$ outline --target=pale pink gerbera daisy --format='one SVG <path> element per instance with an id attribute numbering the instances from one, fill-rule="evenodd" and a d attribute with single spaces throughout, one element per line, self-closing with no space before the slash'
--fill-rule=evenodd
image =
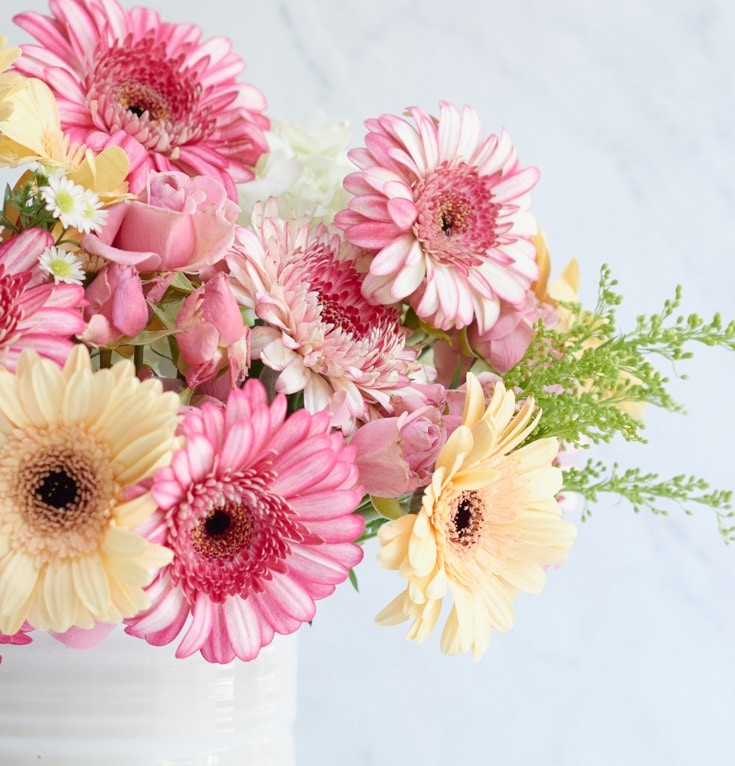
<path id="1" fill-rule="evenodd" d="M 176 454 L 170 467 L 157 472 L 151 491 L 159 506 L 158 522 L 148 537 L 173 549 L 173 563 L 161 570 L 148 589 L 153 608 L 128 622 L 127 632 L 157 645 L 169 644 L 180 634 L 190 614 L 193 619 L 175 653 L 181 658 L 199 651 L 207 661 L 221 663 L 252 659 L 278 634 L 290 634 L 315 615 L 315 600 L 328 596 L 362 558 L 362 549 L 353 542 L 363 531 L 363 518 L 352 513 L 361 499 L 352 447 L 344 447 L 342 434 L 330 430 L 326 412 L 312 416 L 302 408 L 286 419 L 286 398 L 278 395 L 269 406 L 264 386 L 255 378 L 230 394 L 225 408 L 208 403 L 187 413 L 183 425 L 187 446 Z"/>
<path id="2" fill-rule="evenodd" d="M 536 222 L 529 210 L 529 191 L 539 178 L 536 168 L 521 168 L 507 133 L 483 139 L 477 113 L 468 106 L 460 113 L 455 106 L 442 102 L 438 120 L 415 107 L 408 110 L 416 125 L 391 114 L 367 121 L 366 148 L 354 150 L 348 156 L 362 170 L 345 178 L 345 187 L 355 195 L 348 208 L 337 215 L 334 222 L 345 231 L 346 240 L 375 252 L 363 290 L 374 301 L 388 304 L 406 300 L 420 318 L 442 330 L 461 329 L 475 320 L 484 333 L 498 318 L 500 299 L 522 307 L 526 291 L 537 275 L 534 246 L 528 237 L 536 233 Z"/>
<path id="3" fill-rule="evenodd" d="M 72 337 L 84 331 L 86 324 L 82 317 L 81 309 L 84 304 L 84 288 L 74 284 L 54 284 L 45 282 L 46 276 L 40 269 L 39 258 L 53 243 L 53 235 L 40 229 L 29 229 L 0 245 L 0 366 L 14 372 L 19 355 L 24 348 L 32 348 L 42 356 L 62 364 L 73 346 Z"/>
<path id="4" fill-rule="evenodd" d="M 400 313 L 396 308 L 371 304 L 361 293 L 363 275 L 356 269 L 354 248 L 347 246 L 323 224 L 295 229 L 280 218 L 266 218 L 258 231 L 240 230 L 237 245 L 227 259 L 233 278 L 233 288 L 239 302 L 251 308 L 265 324 L 253 328 L 251 339 L 252 356 L 279 373 L 275 390 L 288 394 L 304 391 L 304 405 L 311 413 L 326 409 L 332 413 L 334 423 L 349 433 L 357 421 L 370 419 L 375 408 L 390 411 L 390 396 L 400 394 L 420 370 L 415 351 L 405 345 L 405 332 L 400 323 Z"/>
<path id="5" fill-rule="evenodd" d="M 138 7 L 126 12 L 115 0 L 69 0 L 51 3 L 52 18 L 33 12 L 17 15 L 14 21 L 40 42 L 41 46 L 25 45 L 15 68 L 50 85 L 58 101 L 62 128 L 74 142 L 97 148 L 112 134 L 121 130 L 134 138 L 148 151 L 148 162 L 134 171 L 128 179 L 133 193 L 143 188 L 147 171 L 179 169 L 191 175 L 211 175 L 226 184 L 230 198 L 236 199 L 235 184 L 253 178 L 252 168 L 267 145 L 263 131 L 270 125 L 263 113 L 265 97 L 254 87 L 234 79 L 245 68 L 242 60 L 230 51 L 230 42 L 222 36 L 200 43 L 201 30 L 194 25 L 162 23 L 154 10 Z"/>

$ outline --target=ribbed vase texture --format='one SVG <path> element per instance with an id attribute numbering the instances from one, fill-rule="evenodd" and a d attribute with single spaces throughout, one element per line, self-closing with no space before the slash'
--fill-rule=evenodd
<path id="1" fill-rule="evenodd" d="M 0 765 L 5 766 L 273 766 L 293 766 L 293 724 L 296 702 L 297 642 L 295 636 L 279 637 L 251 663 L 236 661 L 224 666 L 209 664 L 198 655 L 182 660 L 173 657 L 173 647 L 153 647 L 116 629 L 102 644 L 87 650 L 71 649 L 45 634 L 34 634 L 34 644 L 23 646 L 0 645 Z"/>

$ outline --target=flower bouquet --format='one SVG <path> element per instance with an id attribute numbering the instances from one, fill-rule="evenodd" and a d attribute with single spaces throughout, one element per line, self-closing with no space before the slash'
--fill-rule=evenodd
<path id="1" fill-rule="evenodd" d="M 448 654 L 484 654 L 493 631 L 512 628 L 516 595 L 543 589 L 548 568 L 565 560 L 577 531 L 567 512 L 611 492 L 642 508 L 664 513 L 669 503 L 710 505 L 726 540 L 734 536 L 729 494 L 683 473 L 670 479 L 584 457 L 595 445 L 617 437 L 640 442 L 646 405 L 678 411 L 655 359 L 683 360 L 695 342 L 735 350 L 735 323 L 680 314 L 681 289 L 656 313 L 642 314 L 632 330 L 618 327 L 615 311 L 622 298 L 609 268 L 602 268 L 596 307 L 579 304 L 580 269 L 573 259 L 552 279 L 548 245 L 529 204 L 539 171 L 522 164 L 507 133 L 485 134 L 475 110 L 442 102 L 433 114 L 418 107 L 367 120 L 362 146 L 347 152 L 348 126 L 321 119 L 297 126 L 269 117 L 262 91 L 237 79 L 245 66 L 223 37 L 204 41 L 197 26 L 163 22 L 148 8 L 124 9 L 114 0 L 57 0 L 49 16 L 24 12 L 15 19 L 39 44 L 0 49 L 0 163 L 22 172 L 3 198 L 0 276 L 0 643 L 29 644 L 38 630 L 77 647 L 101 642 L 115 629 L 155 647 L 174 643 L 177 658 L 198 654 L 211 663 L 254 660 L 277 634 L 291 634 L 315 617 L 316 603 L 349 578 L 355 584 L 365 539 L 378 536 L 380 565 L 396 571 L 403 590 L 376 617 L 385 626 L 410 621 L 407 638 L 422 641 L 442 622 L 441 649 Z"/>

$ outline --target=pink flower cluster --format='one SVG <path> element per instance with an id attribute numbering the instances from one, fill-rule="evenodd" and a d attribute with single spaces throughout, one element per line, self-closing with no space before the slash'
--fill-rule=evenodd
<path id="1" fill-rule="evenodd" d="M 409 119 L 390 115 L 367 121 L 366 147 L 350 152 L 357 170 L 343 182 L 352 199 L 333 224 L 284 220 L 266 200 L 247 221 L 234 201 L 266 147 L 265 99 L 258 90 L 235 79 L 244 66 L 221 37 L 201 44 L 197 27 L 163 23 L 148 9 L 123 10 L 115 0 L 68 0 L 52 4 L 53 18 L 25 12 L 16 21 L 41 44 L 25 46 L 17 71 L 45 80 L 56 94 L 63 129 L 72 141 L 96 148 L 114 143 L 126 148 L 131 161 L 127 196 L 108 206 L 105 226 L 76 243 L 86 265 L 85 285 L 54 284 L 37 267 L 40 254 L 55 243 L 50 231 L 31 227 L 0 244 L 0 364 L 12 370 L 23 347 L 62 364 L 73 344 L 81 341 L 107 358 L 114 353 L 135 358 L 140 377 L 160 376 L 167 388 L 182 392 L 182 447 L 156 475 L 150 488 L 159 508 L 142 532 L 173 551 L 173 562 L 160 570 L 147 590 L 153 606 L 128 622 L 126 632 L 159 646 L 179 639 L 178 656 L 199 652 L 209 661 L 251 660 L 278 633 L 290 633 L 315 616 L 315 601 L 328 596 L 362 558 L 363 516 L 355 511 L 368 494 L 380 498 L 407 496 L 430 483 L 438 453 L 461 419 L 462 386 L 449 391 L 452 379 L 478 359 L 501 374 L 523 357 L 538 318 L 554 323 L 557 311 L 539 283 L 535 220 L 529 209 L 529 193 L 539 173 L 521 165 L 506 133 L 483 137 L 476 112 L 441 103 L 438 118 L 413 107 Z M 62 639 L 79 646 L 88 640 L 72 630 Z M 26 642 L 26 634 L 0 640 Z"/>

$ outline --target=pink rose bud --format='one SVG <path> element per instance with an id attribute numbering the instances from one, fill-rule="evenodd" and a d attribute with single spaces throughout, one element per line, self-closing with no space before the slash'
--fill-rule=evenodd
<path id="1" fill-rule="evenodd" d="M 187 385 L 192 388 L 216 377 L 222 369 L 229 367 L 230 388 L 234 387 L 243 381 L 249 365 L 249 328 L 245 327 L 240 311 L 225 274 L 220 273 L 194 291 L 185 300 L 177 317 L 176 326 L 177 331 L 176 338 L 180 354 L 179 365 L 186 378 Z"/>
<path id="2" fill-rule="evenodd" d="M 424 407 L 413 412 L 369 422 L 360 427 L 350 442 L 357 450 L 355 462 L 359 470 L 359 480 L 367 493 L 379 497 L 395 497 L 410 492 L 429 483 L 437 455 L 445 440 L 445 432 L 442 417 L 438 409 L 431 407 Z"/>
<path id="3" fill-rule="evenodd" d="M 94 345 L 107 346 L 115 343 L 122 337 L 134 337 L 144 329 L 148 322 L 149 312 L 139 275 L 133 267 L 120 265 L 116 263 L 108 263 L 98 274 L 85 291 L 85 296 L 88 303 L 84 310 L 84 319 L 89 323 L 81 337 L 83 342 Z"/>

